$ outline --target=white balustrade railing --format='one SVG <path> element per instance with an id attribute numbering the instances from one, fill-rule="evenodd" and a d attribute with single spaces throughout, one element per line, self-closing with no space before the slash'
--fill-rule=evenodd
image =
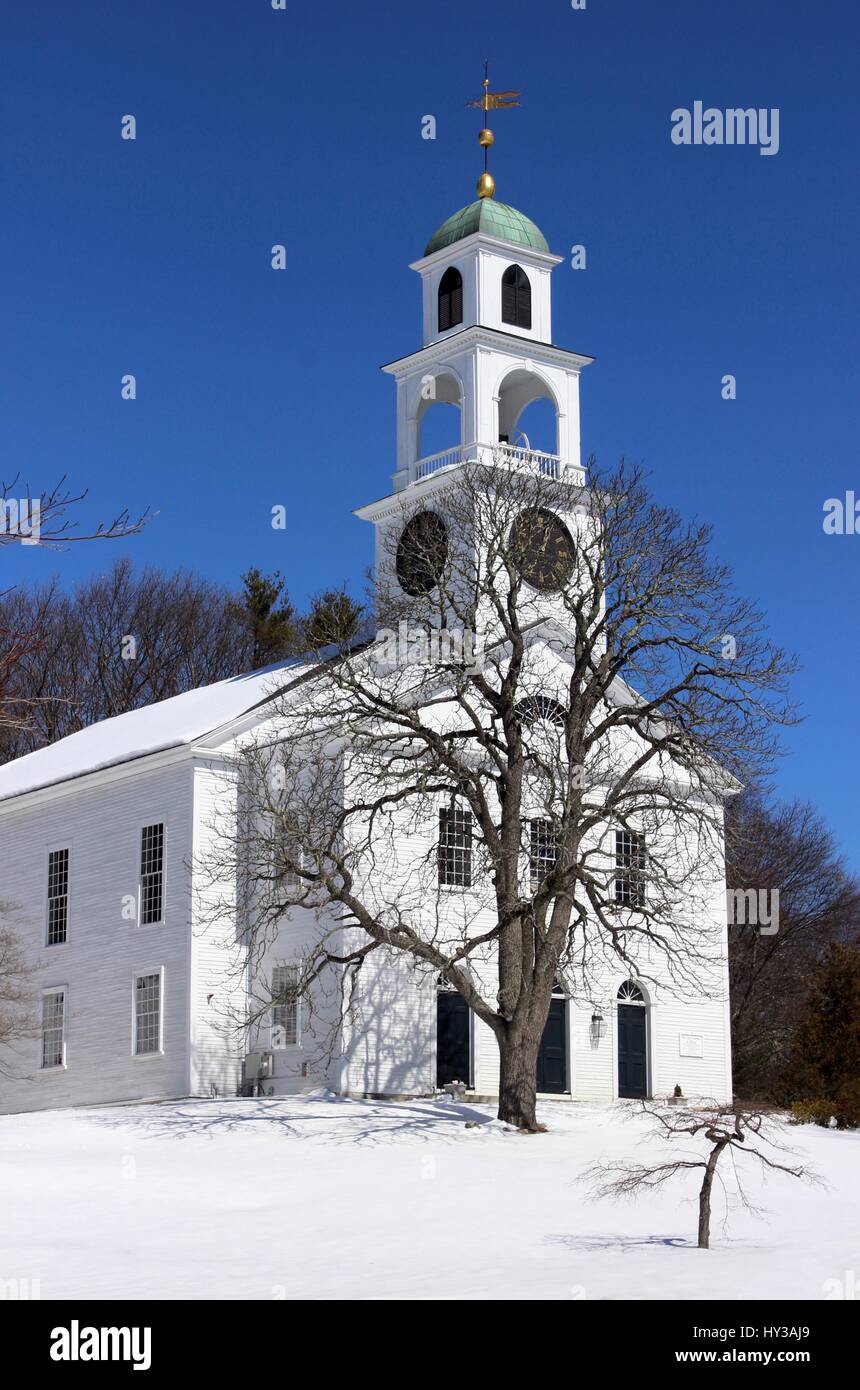
<path id="1" fill-rule="evenodd" d="M 490 466 L 510 467 L 536 472 L 556 480 L 562 480 L 580 485 L 584 485 L 585 475 L 583 468 L 563 464 L 560 456 L 543 451 L 502 443 L 491 444 L 475 442 L 456 446 L 418 460 L 414 467 L 414 481 L 426 478 L 442 469 L 458 465 L 464 462 L 477 462 Z"/>
<path id="2" fill-rule="evenodd" d="M 458 445 L 454 447 L 426 457 L 418 461 L 415 467 L 416 478 L 423 478 L 442 468 L 458 464 L 470 455 L 464 451 L 470 447 Z"/>

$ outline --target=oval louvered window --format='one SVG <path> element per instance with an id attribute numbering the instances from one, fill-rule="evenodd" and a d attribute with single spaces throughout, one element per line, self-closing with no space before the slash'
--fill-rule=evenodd
<path id="1" fill-rule="evenodd" d="M 448 542 L 445 524 L 439 515 L 431 511 L 423 511 L 412 517 L 404 528 L 398 543 L 396 555 L 396 574 L 401 587 L 410 596 L 416 597 L 430 593 L 437 585 L 442 575 L 448 555 Z"/>

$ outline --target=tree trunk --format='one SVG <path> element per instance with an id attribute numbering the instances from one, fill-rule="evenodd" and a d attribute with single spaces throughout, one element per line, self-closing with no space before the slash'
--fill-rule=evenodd
<path id="1" fill-rule="evenodd" d="M 539 1033 L 535 1038 L 521 1032 L 517 1034 L 509 1032 L 505 1037 L 499 1039 L 500 1063 L 500 1075 L 498 1119 L 519 1129 L 535 1132 L 538 1128 L 536 1117 L 536 1081 L 537 1059 L 541 1038 Z"/>
<path id="2" fill-rule="evenodd" d="M 709 1249 L 710 1220 L 711 1210 L 710 1199 L 717 1162 L 724 1146 L 723 1142 L 714 1146 L 707 1162 L 699 1198 L 698 1247 Z"/>

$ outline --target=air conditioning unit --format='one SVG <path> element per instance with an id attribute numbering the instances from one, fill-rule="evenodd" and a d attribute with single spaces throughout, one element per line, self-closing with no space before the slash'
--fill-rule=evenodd
<path id="1" fill-rule="evenodd" d="M 266 1051 L 252 1051 L 247 1054 L 244 1061 L 244 1077 L 246 1082 L 257 1082 L 272 1078 L 274 1074 L 274 1056 L 272 1052 Z"/>

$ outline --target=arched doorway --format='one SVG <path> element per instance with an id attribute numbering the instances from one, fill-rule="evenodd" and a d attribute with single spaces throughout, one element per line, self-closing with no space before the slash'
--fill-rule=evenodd
<path id="1" fill-rule="evenodd" d="M 646 1098 L 648 1094 L 648 1005 L 644 992 L 639 984 L 632 980 L 627 980 L 620 987 L 617 994 L 618 1050 L 618 1098 Z"/>

